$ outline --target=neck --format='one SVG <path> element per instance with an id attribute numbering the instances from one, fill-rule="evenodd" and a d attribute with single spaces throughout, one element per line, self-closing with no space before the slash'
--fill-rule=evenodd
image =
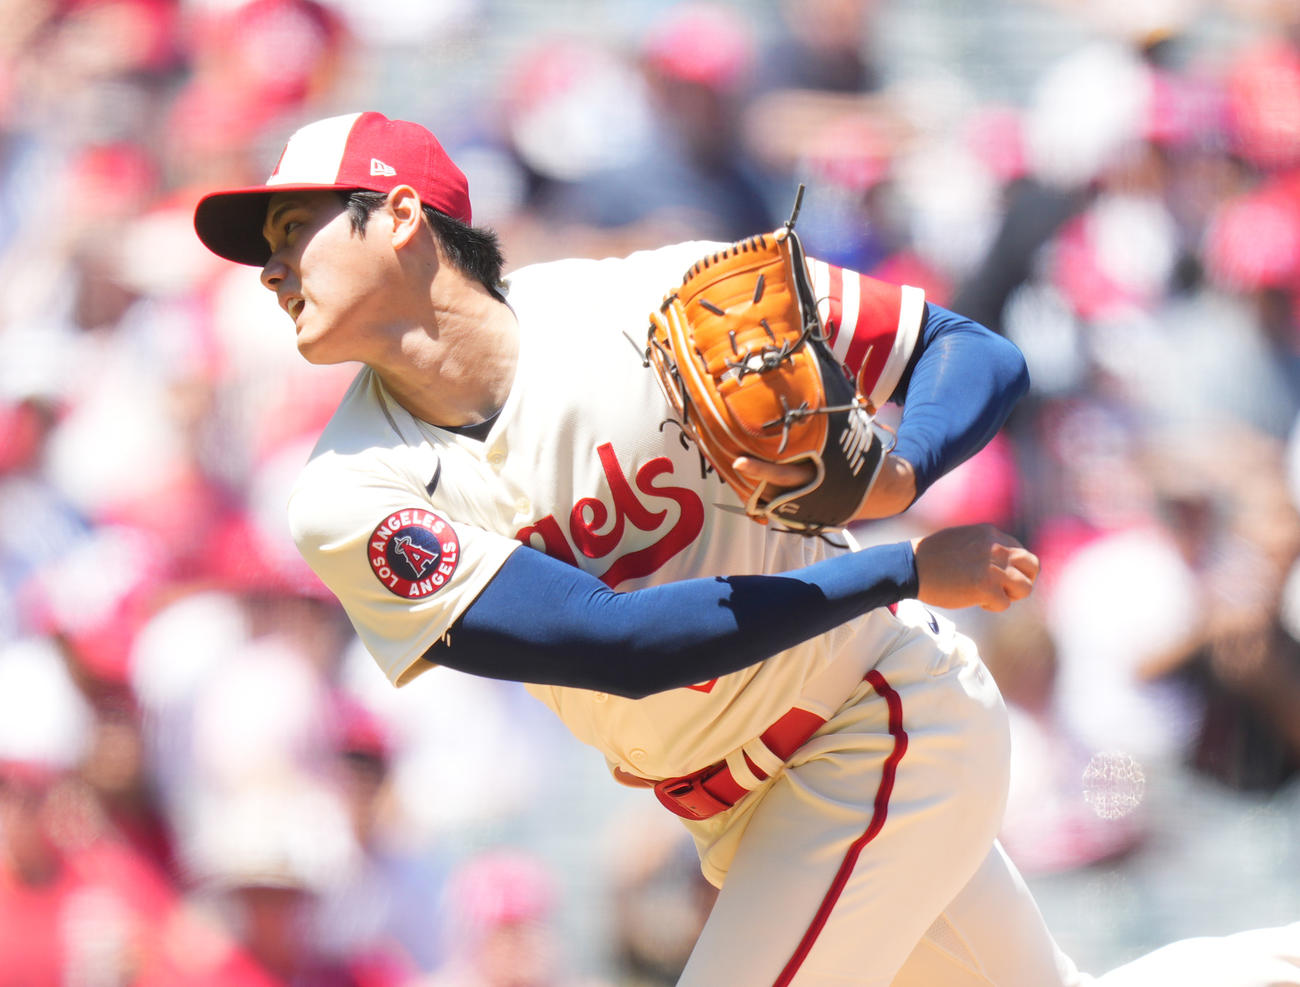
<path id="1" fill-rule="evenodd" d="M 518 350 L 518 325 L 512 310 L 478 284 L 460 281 L 454 290 L 435 292 L 430 318 L 402 333 L 394 358 L 372 366 L 390 393 L 412 415 L 431 424 L 453 427 L 473 425 L 490 419 L 503 406 L 514 379 Z"/>

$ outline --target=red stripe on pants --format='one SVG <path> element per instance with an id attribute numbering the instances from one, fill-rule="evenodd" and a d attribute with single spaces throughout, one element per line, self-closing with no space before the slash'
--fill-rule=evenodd
<path id="1" fill-rule="evenodd" d="M 866 679 L 887 705 L 889 716 L 888 729 L 894 740 L 894 747 L 885 762 L 875 799 L 873 814 L 868 826 L 861 836 L 850 846 L 818 910 L 798 946 L 772 987 L 787 987 L 806 959 L 835 906 L 863 850 L 880 831 L 885 821 L 898 765 L 907 749 L 908 738 L 903 726 L 902 700 L 878 671 L 873 670 L 866 675 Z"/>

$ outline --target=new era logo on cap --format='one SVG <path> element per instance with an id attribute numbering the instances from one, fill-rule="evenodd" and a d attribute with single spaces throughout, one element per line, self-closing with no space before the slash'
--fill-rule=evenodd
<path id="1" fill-rule="evenodd" d="M 386 192 L 401 183 L 412 186 L 424 204 L 468 224 L 473 221 L 466 179 L 430 131 L 415 123 L 393 120 L 373 111 L 332 117 L 303 126 L 289 140 L 272 175 L 263 186 L 220 192 L 205 197 L 196 208 L 195 226 L 201 240 L 217 254 L 237 262 L 262 266 L 269 257 L 269 249 L 261 234 L 267 203 L 276 192 L 327 188 Z"/>

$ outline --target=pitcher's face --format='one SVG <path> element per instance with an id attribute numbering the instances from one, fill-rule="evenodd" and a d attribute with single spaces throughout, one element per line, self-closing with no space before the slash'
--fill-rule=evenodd
<path id="1" fill-rule="evenodd" d="M 312 363 L 329 364 L 351 361 L 364 362 L 380 343 L 378 333 L 401 316 L 392 309 L 398 296 L 393 280 L 399 273 L 390 239 L 381 233 L 385 210 L 372 212 L 364 236 L 353 230 L 342 196 L 334 190 L 280 192 L 269 201 L 263 233 L 273 251 L 261 274 L 261 283 L 276 294 L 280 307 L 293 319 L 299 352 Z"/>

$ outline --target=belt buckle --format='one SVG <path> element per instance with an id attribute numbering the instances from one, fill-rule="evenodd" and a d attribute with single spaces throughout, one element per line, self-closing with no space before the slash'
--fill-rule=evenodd
<path id="1" fill-rule="evenodd" d="M 704 782 L 724 769 L 725 764 L 720 763 L 690 775 L 662 781 L 655 785 L 655 793 L 661 803 L 672 812 L 685 818 L 696 820 L 706 819 L 730 808 L 733 804 L 715 796 L 704 787 Z"/>

